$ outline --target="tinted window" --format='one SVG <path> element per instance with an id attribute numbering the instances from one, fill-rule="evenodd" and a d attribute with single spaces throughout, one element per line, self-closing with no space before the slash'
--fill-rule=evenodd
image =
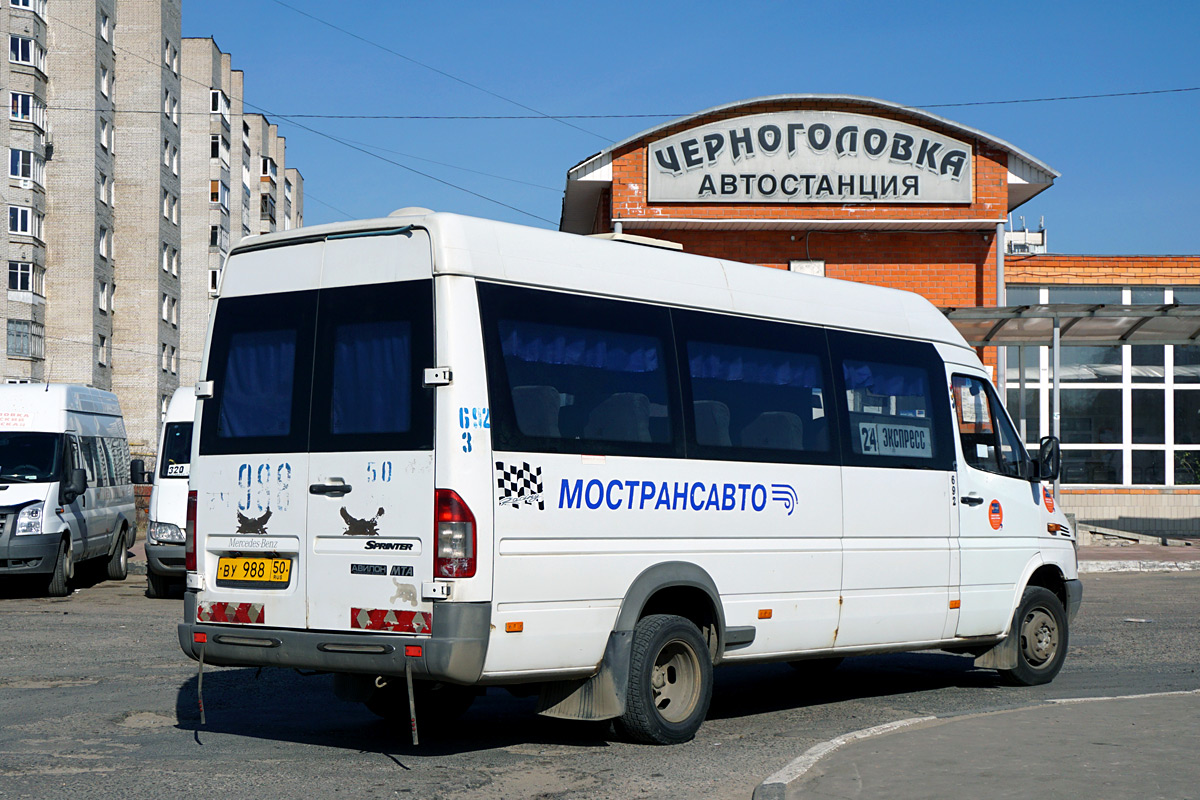
<path id="1" fill-rule="evenodd" d="M 321 290 L 319 303 L 311 441 L 312 451 L 357 450 L 401 450 L 432 449 L 433 390 L 423 387 L 423 368 L 434 366 L 431 280 Z"/>
<path id="2" fill-rule="evenodd" d="M 669 311 L 655 306 L 479 283 L 479 291 L 486 343 L 494 447 L 503 450 L 643 455 L 681 455 L 680 421 Z"/>
<path id="3" fill-rule="evenodd" d="M 86 470 L 89 487 L 99 487 L 109 485 L 103 466 L 103 459 L 100 442 L 97 437 L 85 436 L 80 439 L 85 471 Z"/>
<path id="4" fill-rule="evenodd" d="M 866 335 L 830 332 L 829 336 L 842 421 L 841 428 L 845 444 L 843 452 L 844 464 L 860 466 L 903 467 L 948 470 L 954 465 L 949 403 L 944 367 L 933 346 L 929 344 Z"/>
<path id="5" fill-rule="evenodd" d="M 803 463 L 837 463 L 837 440 L 827 403 L 830 383 L 826 340 L 823 330 L 793 325 L 690 312 L 674 312 L 674 319 L 684 367 L 684 407 L 688 425 L 688 454 L 703 458 L 757 461 L 783 461 Z"/>
<path id="6" fill-rule="evenodd" d="M 308 424 L 314 321 L 316 313 L 317 291 L 226 298 L 219 301 L 210 348 L 207 379 L 214 382 L 214 397 L 205 403 L 200 448 L 203 453 L 259 453 L 307 451 L 308 447 Z"/>
<path id="7" fill-rule="evenodd" d="M 160 468 L 159 473 L 162 478 L 186 478 L 189 474 L 189 468 L 193 422 L 174 422 L 167 423 L 164 430 L 162 451 L 159 456 Z"/>

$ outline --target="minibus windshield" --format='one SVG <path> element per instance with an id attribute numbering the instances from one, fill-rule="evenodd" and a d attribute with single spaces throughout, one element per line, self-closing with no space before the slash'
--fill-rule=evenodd
<path id="1" fill-rule="evenodd" d="M 59 479 L 62 450 L 62 433 L 22 432 L 18 433 L 0 433 L 0 483 L 44 482 Z"/>

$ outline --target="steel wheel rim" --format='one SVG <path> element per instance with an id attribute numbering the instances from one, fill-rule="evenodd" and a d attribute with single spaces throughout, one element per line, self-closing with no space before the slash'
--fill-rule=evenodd
<path id="1" fill-rule="evenodd" d="M 672 723 L 682 723 L 694 712 L 700 694 L 701 672 L 699 660 L 693 649 L 684 641 L 677 639 L 667 642 L 659 651 L 651 671 L 650 681 L 654 705 L 659 715 L 665 720 Z"/>
<path id="2" fill-rule="evenodd" d="M 1059 628 L 1053 616 L 1046 608 L 1038 607 L 1029 611 L 1024 617 L 1021 628 L 1021 646 L 1023 655 L 1030 666 L 1036 669 L 1044 668 L 1052 662 L 1058 650 L 1059 640 Z"/>

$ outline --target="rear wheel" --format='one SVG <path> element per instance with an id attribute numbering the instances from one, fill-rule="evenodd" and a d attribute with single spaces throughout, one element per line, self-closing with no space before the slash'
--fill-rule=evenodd
<path id="1" fill-rule="evenodd" d="M 47 590 L 50 596 L 61 597 L 68 595 L 68 583 L 71 571 L 70 565 L 71 557 L 71 546 L 69 538 L 64 538 L 60 544 Z"/>
<path id="2" fill-rule="evenodd" d="M 122 526 L 115 548 L 107 562 L 107 578 L 114 580 L 125 580 L 128 574 L 128 527 Z"/>
<path id="3" fill-rule="evenodd" d="M 632 740 L 652 744 L 678 744 L 692 739 L 706 717 L 712 693 L 712 665 L 708 648 L 699 630 L 687 619 L 672 615 L 651 615 L 639 621 L 634 629 L 625 713 L 616 720 L 617 727 Z"/>
<path id="4" fill-rule="evenodd" d="M 1031 586 L 1026 588 L 1020 605 L 1014 617 L 1011 635 L 1017 637 L 1017 667 L 1007 670 L 1001 670 L 1001 676 L 1008 684 L 1029 686 L 1044 684 L 1052 681 L 1062 667 L 1068 649 L 1068 622 L 1061 602 L 1055 594 L 1042 587 Z"/>

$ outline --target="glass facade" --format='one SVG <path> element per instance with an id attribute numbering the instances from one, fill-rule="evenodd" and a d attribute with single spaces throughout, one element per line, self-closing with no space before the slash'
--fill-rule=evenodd
<path id="1" fill-rule="evenodd" d="M 1062 483 L 1066 485 L 1184 486 L 1200 484 L 1200 346 L 1135 345 L 1106 347 L 1063 347 L 1060 356 L 1061 407 L 1060 428 L 1063 458 Z M 1051 386 L 1053 380 L 1050 347 L 1008 347 L 1007 352 L 1007 408 L 1028 444 L 1052 432 Z M 1007 305 L 1070 304 L 1200 304 L 1200 287 L 1014 286 L 1007 288 Z M 1025 396 L 1023 411 L 1019 398 L 1022 359 L 1024 364 Z"/>

